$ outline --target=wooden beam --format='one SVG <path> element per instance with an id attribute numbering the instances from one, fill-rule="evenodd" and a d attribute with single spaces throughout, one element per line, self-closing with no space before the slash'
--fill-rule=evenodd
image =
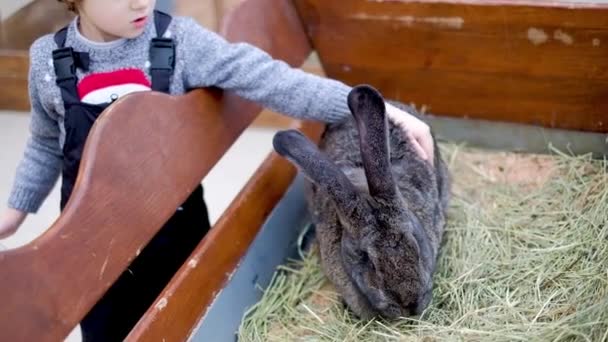
<path id="1" fill-rule="evenodd" d="M 68 23 L 75 15 L 69 12 L 65 5 L 55 0 L 35 0 L 20 9 L 0 23 L 0 49 L 5 49 L 27 51 L 33 42 L 40 36 L 57 31 Z"/>
<path id="2" fill-rule="evenodd" d="M 197 21 L 201 25 L 213 31 L 217 31 L 218 27 L 218 19 L 217 0 L 175 0 L 174 9 L 174 14 L 191 17 Z"/>
<path id="3" fill-rule="evenodd" d="M 28 83 L 29 57 L 27 51 L 9 50 L 4 50 L 0 49 L 0 110 L 4 110 L 8 109 L 12 110 L 25 111 L 29 110 L 30 106 L 28 92 Z"/>
<path id="4" fill-rule="evenodd" d="M 294 0 L 328 76 L 350 84 L 369 83 L 380 89 L 386 97 L 429 107 L 429 112 L 437 115 L 531 124 L 554 128 L 600 132 L 608 132 L 608 58 L 608 4 L 553 1 L 473 0 L 444 0 L 422 1 L 401 0 L 383 1 L 354 0 L 344 1 L 310 0 Z"/>
<path id="5" fill-rule="evenodd" d="M 0 110 L 6 110 L 29 111 L 30 107 L 28 92 L 29 48 L 34 41 L 42 35 L 54 32 L 64 26 L 73 18 L 73 14 L 68 12 L 65 5 L 57 1 L 35 0 L 22 7 L 7 18 L 0 22 Z"/>
<path id="6" fill-rule="evenodd" d="M 175 15 L 180 15 L 192 17 L 200 24 L 213 31 L 219 31 L 221 22 L 223 17 L 243 1 L 244 0 L 175 0 Z"/>

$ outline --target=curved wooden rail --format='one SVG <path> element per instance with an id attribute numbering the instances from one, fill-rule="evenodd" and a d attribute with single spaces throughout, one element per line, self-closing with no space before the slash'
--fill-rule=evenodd
<path id="1" fill-rule="evenodd" d="M 261 108 L 232 94 L 209 90 L 196 90 L 182 96 L 172 96 L 152 92 L 132 94 L 121 99 L 107 109 L 93 127 L 86 144 L 81 167 L 74 192 L 58 220 L 41 236 L 29 244 L 18 249 L 0 253 L 0 329 L 3 339 L 9 341 L 57 341 L 65 337 L 103 294 L 230 146 L 255 117 Z M 311 51 L 295 12 L 288 1 L 247 0 L 234 13 L 224 32 L 229 39 L 251 42 L 293 65 L 300 65 Z M 260 222 L 280 195 L 279 189 L 268 201 L 255 201 L 264 205 L 252 220 Z M 270 161 L 272 176 L 282 178 L 282 185 L 291 177 L 276 168 L 280 165 Z M 144 337 L 147 331 L 144 324 L 138 331 Z M 264 13 L 264 25 L 260 25 L 260 13 Z M 193 311 L 186 305 L 180 308 L 185 312 Z M 258 177 L 268 179 L 269 175 L 262 172 Z M 257 29 L 249 29 L 254 21 Z M 223 232 L 219 228 L 213 235 Z"/>
<path id="2" fill-rule="evenodd" d="M 43 235 L 24 247 L 0 254 L 0 297 L 3 304 L 0 308 L 0 327 L 4 339 L 14 341 L 56 341 L 66 336 L 117 278 L 143 247 L 168 219 L 246 126 L 251 117 L 244 116 L 237 120 L 229 113 L 223 112 L 220 93 L 198 90 L 180 98 L 157 93 L 142 93 L 125 97 L 109 108 L 95 125 L 86 144 L 82 165 L 74 192 L 60 217 Z"/>

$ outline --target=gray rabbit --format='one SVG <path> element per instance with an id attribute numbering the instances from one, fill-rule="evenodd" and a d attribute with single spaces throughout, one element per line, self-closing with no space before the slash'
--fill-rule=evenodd
<path id="1" fill-rule="evenodd" d="M 373 88 L 364 84 L 353 88 L 346 101 L 355 119 L 327 126 L 318 147 L 298 131 L 292 130 L 277 132 L 272 143 L 276 151 L 298 167 L 309 181 L 307 185 L 307 200 L 316 228 L 323 269 L 346 303 L 360 318 L 368 319 L 378 315 L 389 318 L 420 314 L 428 305 L 432 296 L 432 277 L 445 225 L 450 183 L 448 171 L 435 143 L 434 166 L 420 158 L 399 128 L 386 119 L 384 98 Z M 415 110 L 398 103 L 392 104 L 417 116 Z"/>

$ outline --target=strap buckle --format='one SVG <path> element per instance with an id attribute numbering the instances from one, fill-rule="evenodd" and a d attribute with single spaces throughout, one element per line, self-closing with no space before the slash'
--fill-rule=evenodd
<path id="1" fill-rule="evenodd" d="M 52 54 L 55 73 L 57 78 L 57 82 L 60 82 L 73 79 L 76 79 L 76 68 L 75 53 L 71 47 L 65 47 L 54 50 Z"/>
<path id="2" fill-rule="evenodd" d="M 164 70 L 173 71 L 175 64 L 175 44 L 173 40 L 169 38 L 153 38 L 151 42 L 150 55 L 150 70 Z"/>

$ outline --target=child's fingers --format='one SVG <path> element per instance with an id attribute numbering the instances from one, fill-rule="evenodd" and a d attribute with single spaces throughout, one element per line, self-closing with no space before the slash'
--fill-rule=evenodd
<path id="1" fill-rule="evenodd" d="M 425 137 L 420 140 L 421 149 L 423 149 L 424 150 L 427 157 L 425 160 L 429 161 L 429 162 L 432 166 L 434 163 L 434 146 L 432 137 Z"/>
<path id="2" fill-rule="evenodd" d="M 414 148 L 416 153 L 424 160 L 428 160 L 428 156 L 426 152 L 416 138 L 409 132 L 408 131 L 407 136 L 408 138 Z"/>

